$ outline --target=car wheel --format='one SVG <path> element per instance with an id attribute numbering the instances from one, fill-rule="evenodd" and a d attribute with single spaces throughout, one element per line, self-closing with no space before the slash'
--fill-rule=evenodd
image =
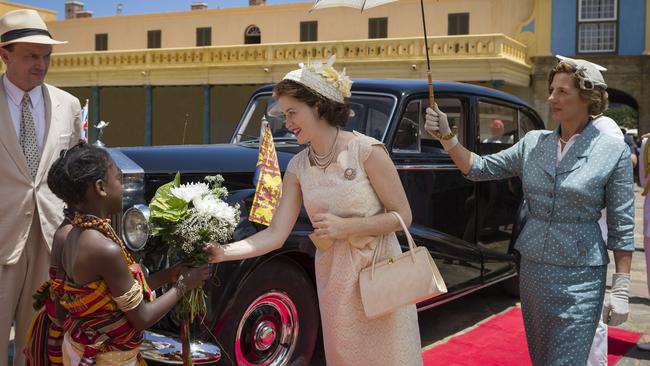
<path id="1" fill-rule="evenodd" d="M 227 316 L 228 320 L 221 333 L 231 359 L 224 355 L 221 364 L 228 364 L 232 361 L 237 366 L 259 366 L 308 365 L 314 351 L 319 329 L 319 317 L 316 292 L 310 278 L 305 271 L 294 262 L 287 259 L 276 259 L 255 270 L 244 284 Z"/>

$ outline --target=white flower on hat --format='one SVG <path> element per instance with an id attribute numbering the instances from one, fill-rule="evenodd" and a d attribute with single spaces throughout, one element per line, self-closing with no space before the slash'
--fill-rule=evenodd
<path id="1" fill-rule="evenodd" d="M 579 82 L 580 88 L 584 90 L 591 90 L 596 86 L 606 89 L 607 87 L 601 72 L 607 70 L 605 67 L 582 59 L 575 59 L 559 55 L 556 56 L 560 63 L 565 63 L 571 65 L 576 69 L 575 74 Z"/>
<path id="2" fill-rule="evenodd" d="M 324 64 L 320 61 L 305 64 L 301 63 L 299 64 L 300 68 L 306 68 L 319 75 L 332 85 L 345 97 L 351 97 L 351 89 L 352 81 L 346 74 L 345 67 L 340 73 L 332 66 L 336 59 L 336 55 L 332 55 L 328 60 L 326 64 Z"/>
<path id="3" fill-rule="evenodd" d="M 333 65 L 336 60 L 336 55 L 332 55 L 325 64 L 319 61 L 304 63 L 299 64 L 300 69 L 289 72 L 283 79 L 292 80 L 302 84 L 319 94 L 329 99 L 342 103 L 346 97 L 351 97 L 351 91 L 352 81 L 346 74 L 345 68 L 340 72 L 334 69 Z"/>

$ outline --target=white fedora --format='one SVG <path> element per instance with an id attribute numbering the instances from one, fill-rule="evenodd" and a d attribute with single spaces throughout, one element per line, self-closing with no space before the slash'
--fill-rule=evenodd
<path id="1" fill-rule="evenodd" d="M 0 18 L 0 47 L 10 44 L 19 42 L 45 44 L 60 44 L 67 43 L 67 41 L 62 41 L 54 40 L 48 30 L 45 23 L 40 16 L 37 11 L 28 9 L 21 9 L 8 12 Z"/>

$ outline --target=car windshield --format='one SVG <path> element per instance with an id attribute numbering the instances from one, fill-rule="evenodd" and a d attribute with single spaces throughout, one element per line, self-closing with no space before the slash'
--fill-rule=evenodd
<path id="1" fill-rule="evenodd" d="M 271 129 L 276 144 L 296 144 L 295 135 L 284 126 L 284 116 L 276 109 L 275 101 L 270 94 L 260 94 L 252 100 L 238 125 L 238 129 L 231 142 L 236 143 L 242 142 L 251 143 L 259 142 L 261 123 L 263 117 L 267 120 Z M 351 116 L 343 130 L 350 131 L 354 130 L 382 141 L 385 135 L 389 120 L 392 115 L 397 101 L 394 97 L 387 95 L 362 94 L 353 94 L 349 101 L 351 108 Z"/>

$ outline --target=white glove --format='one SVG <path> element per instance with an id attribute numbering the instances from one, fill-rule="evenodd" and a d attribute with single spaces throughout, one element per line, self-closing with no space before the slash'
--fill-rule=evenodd
<path id="1" fill-rule="evenodd" d="M 430 134 L 435 137 L 435 132 L 439 132 L 442 136 L 446 136 L 450 134 L 451 130 L 448 122 L 447 115 L 441 111 L 435 103 L 434 105 L 434 109 L 427 107 L 425 114 L 425 124 L 424 129 Z M 457 136 L 455 136 L 448 140 L 440 140 L 441 143 L 444 149 L 447 151 L 451 150 L 458 142 Z"/>
<path id="2" fill-rule="evenodd" d="M 613 326 L 617 326 L 624 323 L 627 319 L 629 314 L 629 295 L 630 275 L 627 273 L 614 273 L 612 277 L 612 285 L 610 293 L 606 294 L 603 307 L 603 322 L 608 325 Z"/>

